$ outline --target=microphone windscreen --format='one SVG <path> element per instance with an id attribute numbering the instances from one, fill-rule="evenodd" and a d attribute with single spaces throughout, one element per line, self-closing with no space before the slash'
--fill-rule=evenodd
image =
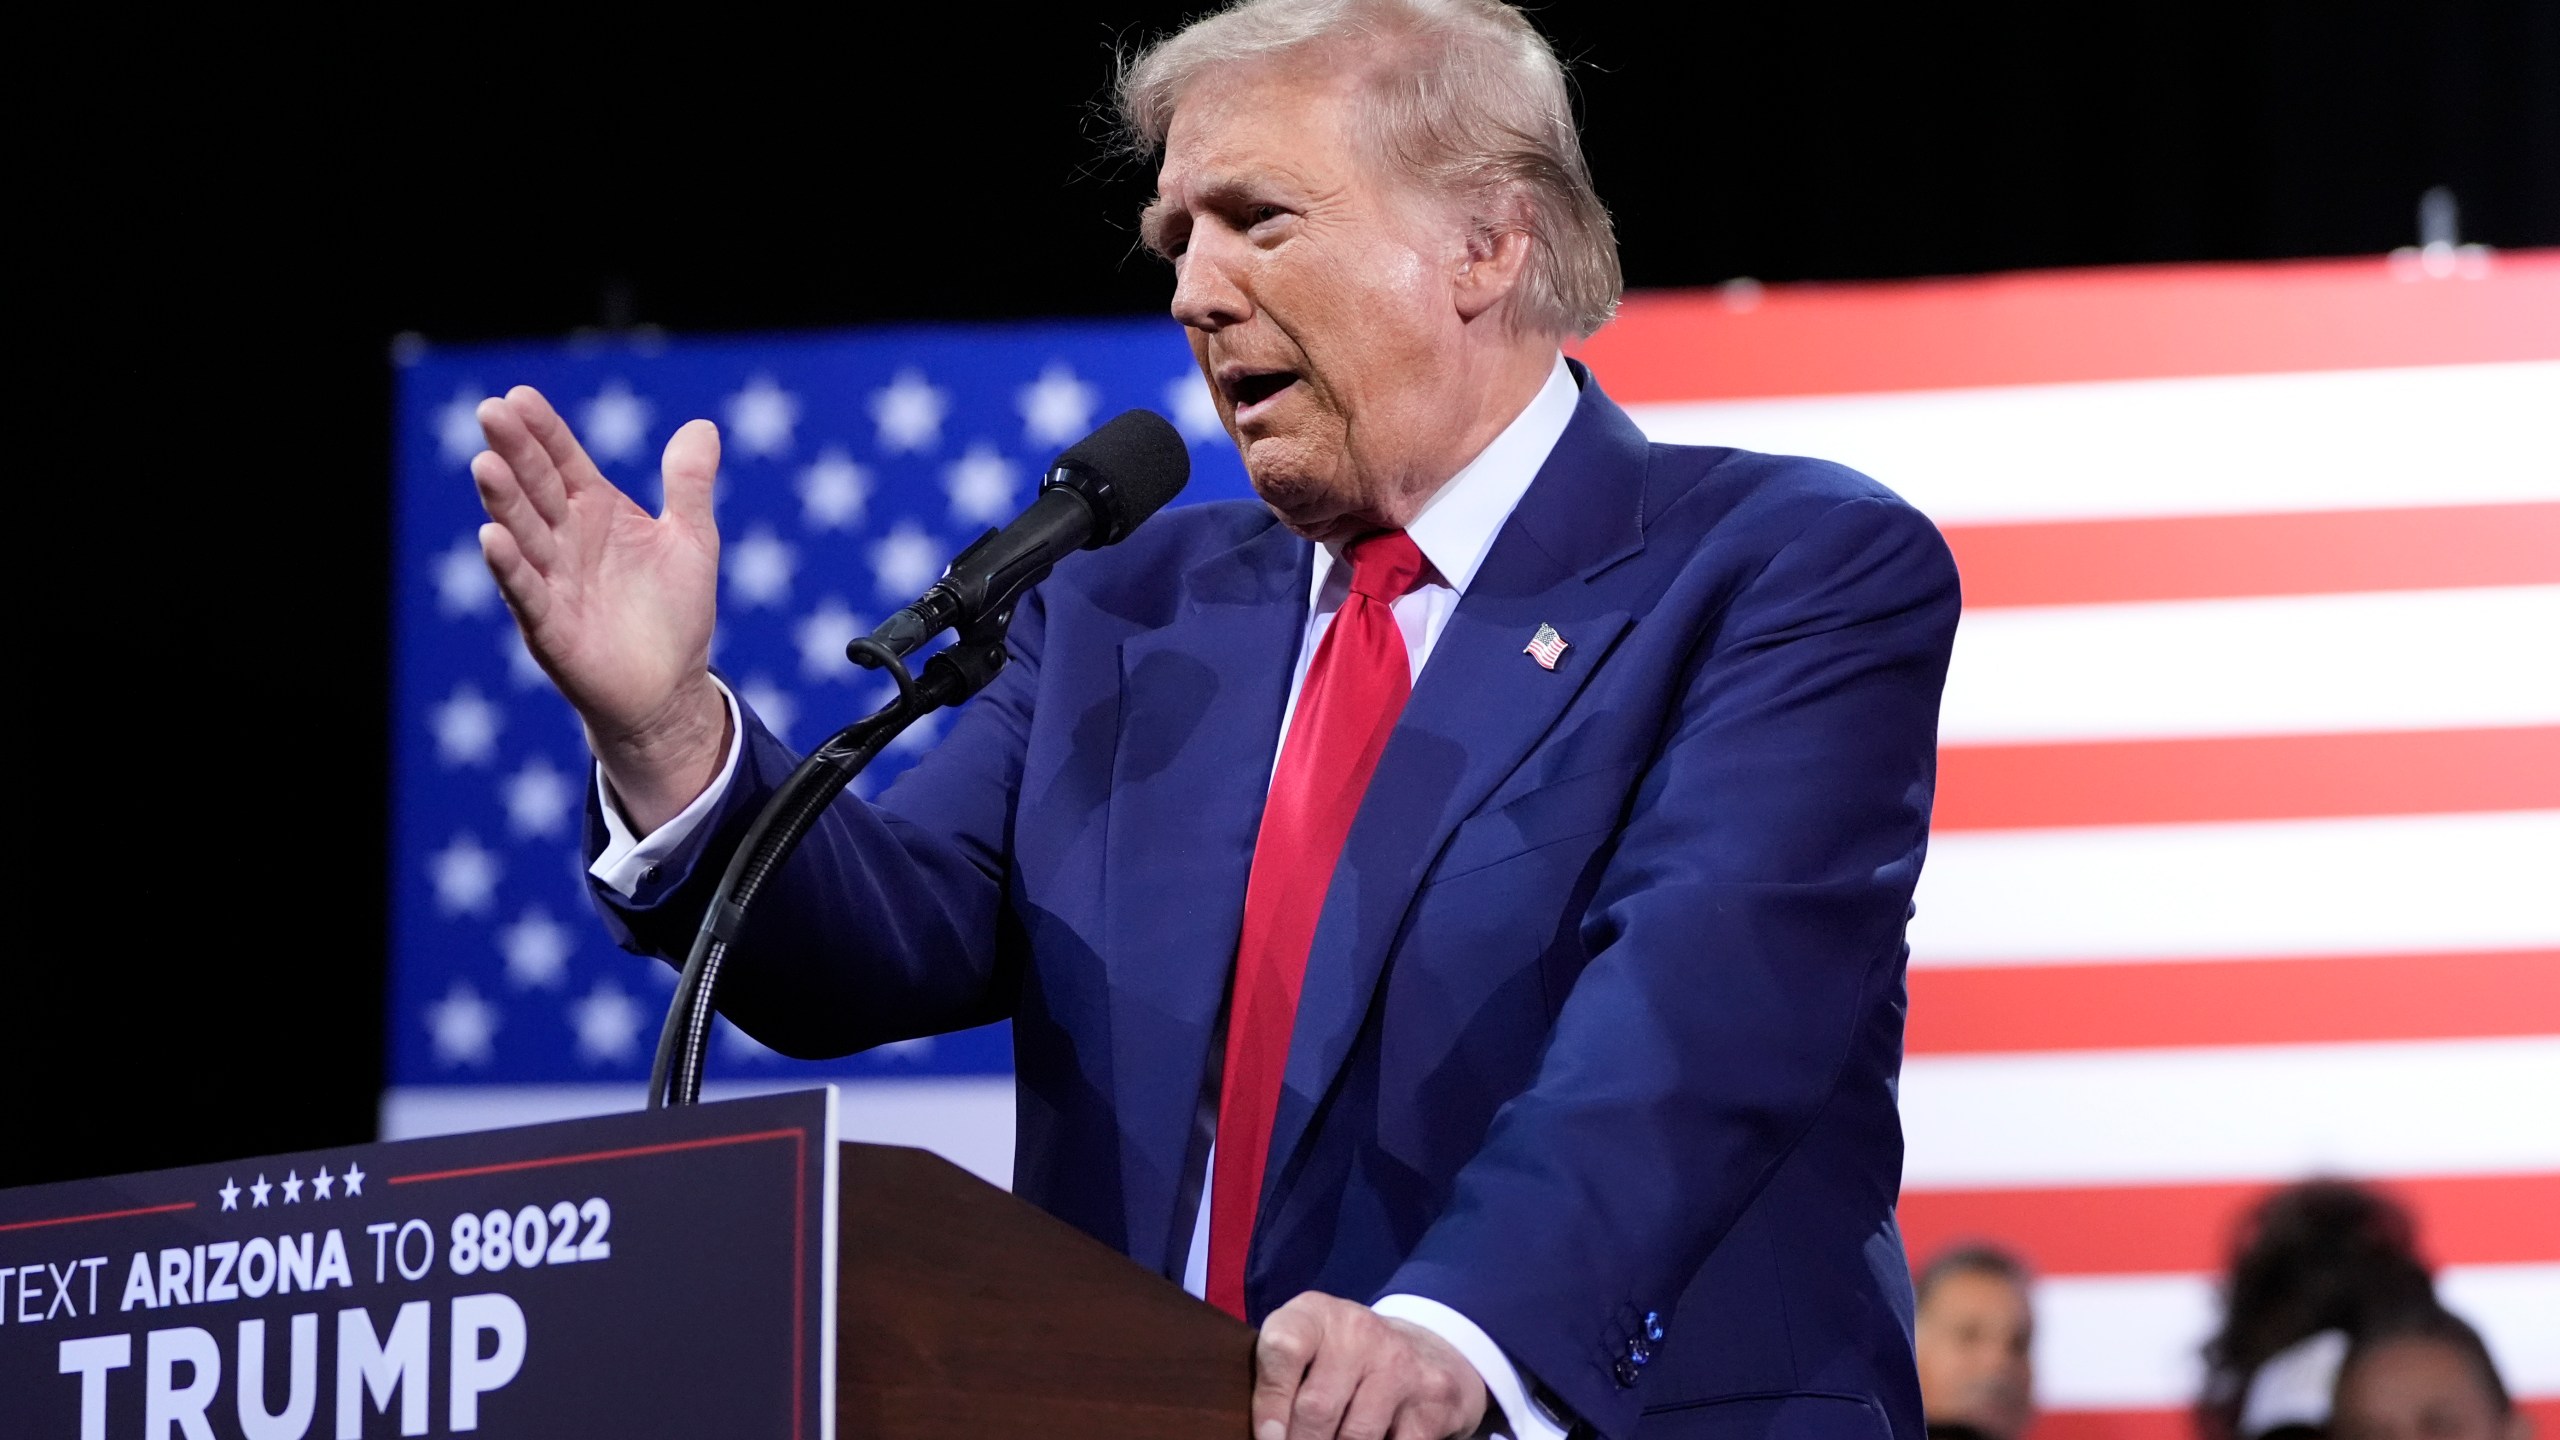
<path id="1" fill-rule="evenodd" d="M 1152 411 L 1134 408 L 1114 417 L 1061 455 L 1051 473 L 1078 472 L 1073 479 L 1053 479 L 1053 483 L 1072 483 L 1096 508 L 1100 523 L 1087 548 L 1118 542 L 1180 492 L 1187 483 L 1190 470 L 1190 446 L 1170 422 Z"/>

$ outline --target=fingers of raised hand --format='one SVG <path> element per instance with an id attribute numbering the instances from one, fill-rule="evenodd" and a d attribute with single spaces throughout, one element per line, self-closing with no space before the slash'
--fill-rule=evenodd
<path id="1" fill-rule="evenodd" d="M 592 485 L 609 485 L 565 421 L 542 393 L 532 387 L 519 385 L 510 390 L 504 400 L 522 420 L 528 434 L 543 448 L 568 490 L 573 491 Z"/>
<path id="2" fill-rule="evenodd" d="M 519 387 L 506 398 L 484 399 L 475 412 L 492 455 L 503 461 L 516 487 L 544 525 L 558 525 L 567 515 L 567 491 L 556 462 L 547 448 L 535 437 L 515 396 L 536 395 L 526 387 Z M 480 466 L 475 460 L 474 477 L 480 477 Z M 503 524 L 508 520 L 493 513 Z"/>
<path id="3" fill-rule="evenodd" d="M 523 559 L 538 569 L 548 569 L 556 546 L 551 524 L 534 505 L 518 472 L 496 451 L 484 451 L 474 457 L 469 468 L 485 511 L 513 540 Z"/>
<path id="4" fill-rule="evenodd" d="M 495 522 L 481 526 L 478 537 L 482 552 L 507 604 L 527 630 L 539 626 L 548 613 L 550 596 L 540 574 L 526 558 L 514 533 L 503 525 Z"/>
<path id="5" fill-rule="evenodd" d="M 708 420 L 694 419 L 679 428 L 667 443 L 661 458 L 665 515 L 689 526 L 705 530 L 712 528 L 712 496 L 721 450 L 718 428 Z"/>

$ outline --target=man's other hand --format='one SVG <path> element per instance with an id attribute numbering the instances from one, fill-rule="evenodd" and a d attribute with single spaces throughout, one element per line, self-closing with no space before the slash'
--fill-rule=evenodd
<path id="1" fill-rule="evenodd" d="M 708 675 L 708 652 L 714 619 L 719 543 L 710 505 L 720 446 L 715 426 L 696 419 L 674 433 L 663 456 L 664 514 L 654 518 L 604 477 L 551 404 L 536 390 L 521 386 L 479 405 L 477 416 L 490 448 L 474 458 L 470 469 L 491 522 L 479 532 L 482 551 L 533 655 L 578 712 L 628 821 L 644 835 L 675 816 L 716 777 L 727 750 L 727 707 Z"/>
<path id="2" fill-rule="evenodd" d="M 1254 1440 L 1439 1440 L 1474 1434 L 1482 1422 L 1489 1401 L 1481 1377 L 1457 1349 L 1429 1330 L 1339 1298 L 1308 1292 L 1296 1297 L 1264 1320 L 1256 1351 L 1257 1378 L 1251 1408 Z"/>

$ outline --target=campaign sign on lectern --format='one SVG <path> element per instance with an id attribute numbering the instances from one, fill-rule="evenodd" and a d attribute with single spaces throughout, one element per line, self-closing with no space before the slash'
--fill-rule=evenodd
<path id="1" fill-rule="evenodd" d="M 0 1436 L 79 1440 L 419 1436 L 765 1436 L 812 1440 L 831 1434 L 836 1213 L 835 1095 L 830 1089 L 662 1111 L 0 1191 Z"/>

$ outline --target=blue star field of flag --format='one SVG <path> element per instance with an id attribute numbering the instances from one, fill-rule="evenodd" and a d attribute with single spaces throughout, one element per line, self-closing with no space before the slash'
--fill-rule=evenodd
<path id="1" fill-rule="evenodd" d="M 961 546 L 1029 503 L 1049 459 L 1108 417 L 1132 406 L 1160 410 L 1193 441 L 1194 474 L 1185 502 L 1250 493 L 1178 328 L 1164 319 L 603 344 L 564 342 L 415 350 L 401 357 L 397 408 L 396 671 L 390 1082 L 396 1086 L 643 1081 L 673 974 L 663 963 L 625 954 L 608 941 L 588 902 L 580 830 L 592 765 L 575 718 L 526 653 L 477 549 L 481 513 L 466 465 L 483 445 L 472 413 L 479 399 L 520 383 L 540 388 L 573 424 L 604 472 L 644 506 L 658 506 L 657 454 L 678 424 L 702 416 L 721 424 L 724 454 L 715 503 L 724 543 L 714 663 L 783 739 L 804 747 L 879 705 L 882 682 L 844 660 L 843 645 L 929 586 Z M 811 1065 L 777 1056 L 723 1022 L 711 1058 L 714 1080 L 1009 1073 L 1011 1040 L 1002 1025 Z M 875 790 L 929 746 L 942 727 L 927 721 L 857 783 Z"/>

